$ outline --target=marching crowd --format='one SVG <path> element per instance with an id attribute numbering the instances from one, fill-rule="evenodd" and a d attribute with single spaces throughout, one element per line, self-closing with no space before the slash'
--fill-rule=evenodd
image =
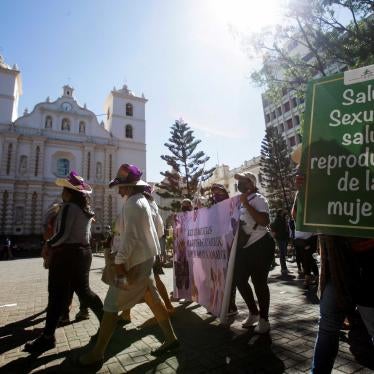
<path id="1" fill-rule="evenodd" d="M 89 275 L 92 258 L 90 243 L 91 224 L 94 218 L 89 199 L 93 189 L 74 171 L 65 179 L 57 179 L 56 184 L 62 187 L 62 203 L 54 205 L 49 211 L 46 220 L 43 251 L 44 264 L 48 271 L 48 290 L 49 294 L 45 327 L 41 336 L 25 345 L 24 350 L 31 353 L 41 352 L 55 347 L 55 329 L 69 318 L 69 309 L 74 291 L 79 296 L 80 309 L 77 320 L 88 318 L 88 308 L 92 310 L 100 322 L 93 349 L 79 358 L 76 364 L 80 366 L 92 366 L 103 361 L 106 348 L 117 325 L 122 325 L 131 321 L 130 309 L 137 303 L 145 302 L 150 307 L 165 337 L 164 343 L 152 352 L 155 357 L 179 348 L 180 343 L 171 324 L 170 317 L 175 311 L 160 276 L 163 272 L 159 259 L 160 251 L 160 239 L 164 234 L 164 227 L 156 204 L 151 195 L 150 186 L 141 179 L 142 173 L 135 165 L 122 164 L 115 179 L 109 182 L 109 188 L 116 188 L 123 204 L 105 253 L 106 264 L 102 278 L 109 286 L 104 302 L 90 289 Z M 248 308 L 248 316 L 242 326 L 246 328 L 254 327 L 254 333 L 265 334 L 270 332 L 269 312 L 270 296 L 268 284 L 268 274 L 274 264 L 274 253 L 278 247 L 282 275 L 287 275 L 287 253 L 291 238 L 299 273 L 304 275 L 306 288 L 320 280 L 321 301 L 320 305 L 321 317 L 312 366 L 312 373 L 331 373 L 339 343 L 339 332 L 346 317 L 357 308 L 370 335 L 374 338 L 374 240 L 320 235 L 295 230 L 294 221 L 297 209 L 297 195 L 292 211 L 279 210 L 271 223 L 268 202 L 258 191 L 256 177 L 250 172 L 235 174 L 240 194 L 240 220 L 229 314 L 236 314 L 235 296 L 237 288 Z M 230 197 L 223 185 L 213 184 L 210 189 L 211 193 L 210 204 L 216 204 Z M 181 211 L 193 211 L 192 200 L 184 199 L 181 205 Z M 300 175 L 295 179 L 299 188 L 303 188 L 304 178 Z M 321 275 L 316 260 L 317 248 L 321 257 Z"/>

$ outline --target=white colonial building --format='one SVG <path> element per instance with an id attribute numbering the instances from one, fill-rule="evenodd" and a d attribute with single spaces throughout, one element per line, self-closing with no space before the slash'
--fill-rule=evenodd
<path id="1" fill-rule="evenodd" d="M 251 172 L 256 176 L 257 180 L 257 186 L 260 193 L 266 195 L 266 191 L 262 188 L 260 183 L 261 179 L 260 170 L 260 156 L 258 156 L 246 161 L 245 160 L 243 164 L 236 168 L 230 169 L 229 166 L 223 164 L 221 165 L 217 165 L 215 170 L 212 175 L 204 184 L 204 189 L 210 186 L 214 183 L 218 183 L 223 185 L 229 193 L 230 197 L 240 194 L 237 188 L 237 181 L 233 176 L 238 173 Z"/>
<path id="2" fill-rule="evenodd" d="M 15 66 L 9 67 L 0 56 L 0 235 L 24 235 L 41 234 L 43 218 L 50 204 L 60 197 L 61 189 L 54 184 L 56 177 L 65 177 L 71 170 L 75 170 L 93 186 L 92 204 L 97 216 L 93 231 L 100 233 L 105 225 L 112 223 L 117 212 L 118 199 L 114 191 L 108 189 L 108 181 L 114 177 L 121 163 L 132 163 L 138 165 L 145 173 L 146 163 L 145 122 L 145 105 L 147 101 L 144 96 L 138 97 L 125 86 L 118 90 L 114 88 L 109 94 L 104 103 L 105 119 L 99 123 L 97 116 L 84 105 L 82 106 L 75 100 L 73 88 L 68 85 L 63 87 L 62 95 L 54 101 L 47 98 L 45 102 L 38 103 L 30 113 L 26 109 L 23 116 L 18 117 L 18 106 L 19 98 L 22 93 L 22 83 L 19 69 Z"/>

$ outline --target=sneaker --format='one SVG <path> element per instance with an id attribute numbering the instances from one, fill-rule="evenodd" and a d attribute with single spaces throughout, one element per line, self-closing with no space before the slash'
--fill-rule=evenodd
<path id="1" fill-rule="evenodd" d="M 80 309 L 78 313 L 76 314 L 75 319 L 76 321 L 80 321 L 89 319 L 89 313 L 88 309 Z"/>
<path id="2" fill-rule="evenodd" d="M 257 322 L 259 321 L 259 315 L 257 315 L 249 314 L 249 316 L 246 320 L 242 325 L 243 328 L 248 328 L 252 326 Z"/>
<path id="3" fill-rule="evenodd" d="M 38 338 L 33 341 L 27 342 L 24 347 L 24 351 L 26 352 L 33 353 L 39 353 L 55 348 L 56 343 L 55 342 L 55 338 L 53 337 L 48 338 L 44 335 L 40 335 Z"/>
<path id="4" fill-rule="evenodd" d="M 270 325 L 269 321 L 264 320 L 266 319 L 260 318 L 258 323 L 256 327 L 255 325 L 254 331 L 255 333 L 260 334 L 264 334 L 269 332 L 270 330 Z"/>

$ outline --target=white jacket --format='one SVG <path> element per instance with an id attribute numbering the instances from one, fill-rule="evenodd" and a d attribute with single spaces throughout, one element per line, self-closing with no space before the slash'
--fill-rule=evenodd
<path id="1" fill-rule="evenodd" d="M 144 195 L 140 193 L 128 198 L 122 207 L 120 221 L 120 247 L 116 255 L 115 260 L 115 264 L 124 264 L 127 270 L 134 266 L 146 261 L 160 253 L 160 246 L 157 233 L 153 219 L 150 205 Z"/>

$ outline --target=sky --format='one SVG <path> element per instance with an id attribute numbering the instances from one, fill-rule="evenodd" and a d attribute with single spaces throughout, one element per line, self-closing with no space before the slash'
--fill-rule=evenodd
<path id="1" fill-rule="evenodd" d="M 251 83 L 250 74 L 259 62 L 250 59 L 245 52 L 240 40 L 231 30 L 246 34 L 278 21 L 281 15 L 281 0 L 152 0 L 129 1 L 125 0 L 32 0 L 1 0 L 0 23 L 0 53 L 10 65 L 17 64 L 21 71 L 23 84 L 23 95 L 20 100 L 19 115 L 27 108 L 30 112 L 36 104 L 43 101 L 49 96 L 52 101 L 61 96 L 64 83 L 75 87 L 75 97 L 80 105 L 84 104 L 102 119 L 104 100 L 114 86 L 120 88 L 124 83 L 137 95 L 144 94 L 149 101 L 146 106 L 147 180 L 155 182 L 163 179 L 159 172 L 170 169 L 160 155 L 169 153 L 164 143 L 168 141 L 171 125 L 180 117 L 192 127 L 195 137 L 201 140 L 198 150 L 203 150 L 210 158 L 206 168 L 221 164 L 238 167 L 245 161 L 259 155 L 261 142 L 265 129 L 261 98 L 262 90 Z"/>

